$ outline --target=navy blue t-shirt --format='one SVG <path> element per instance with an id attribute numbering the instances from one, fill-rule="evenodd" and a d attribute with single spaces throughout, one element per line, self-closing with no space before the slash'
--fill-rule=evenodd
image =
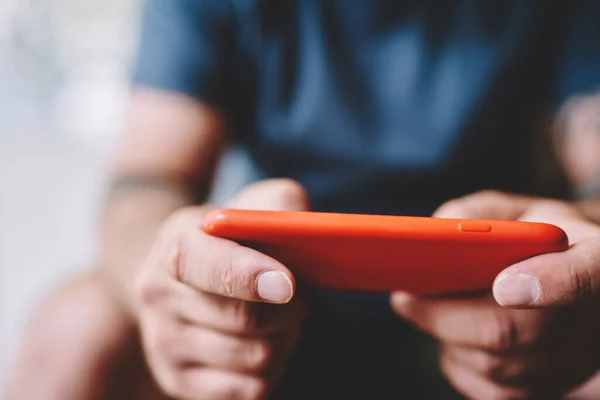
<path id="1" fill-rule="evenodd" d="M 247 150 L 258 177 L 291 177 L 307 187 L 314 210 L 405 215 L 428 215 L 445 200 L 486 188 L 525 193 L 533 192 L 532 148 L 541 120 L 569 96 L 594 90 L 600 83 L 600 1 L 446 0 L 434 1 L 354 0 L 298 0 L 294 1 L 242 0 L 147 0 L 142 20 L 142 33 L 133 83 L 173 91 L 196 98 L 226 114 L 230 137 Z M 376 398 L 381 393 L 412 393 L 407 398 L 450 398 L 435 368 L 436 355 L 430 341 L 391 315 L 386 296 L 363 296 L 335 293 L 316 293 L 306 332 L 281 389 L 280 398 Z"/>

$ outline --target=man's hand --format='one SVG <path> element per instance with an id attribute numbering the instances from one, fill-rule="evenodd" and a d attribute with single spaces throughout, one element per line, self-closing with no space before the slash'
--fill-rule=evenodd
<path id="1" fill-rule="evenodd" d="M 570 249 L 562 253 L 541 255 L 511 266 L 501 273 L 495 281 L 492 295 L 466 298 L 419 298 L 403 293 L 392 294 L 392 305 L 398 314 L 441 341 L 441 364 L 444 372 L 455 387 L 466 396 L 473 399 L 560 398 L 592 376 L 600 367 L 600 226 L 586 219 L 575 207 L 563 202 L 491 192 L 483 192 L 451 201 L 440 207 L 434 216 L 444 218 L 506 219 L 552 223 L 564 229 L 571 243 Z"/>
<path id="2" fill-rule="evenodd" d="M 286 267 L 268 256 L 230 241 L 209 236 L 201 230 L 203 219 L 210 207 L 190 207 L 177 212 L 166 221 L 138 279 L 136 288 L 137 310 L 145 352 L 152 371 L 159 384 L 168 395 L 178 399 L 263 399 L 278 381 L 295 345 L 306 310 L 306 297 L 296 290 L 294 277 Z M 296 183 L 285 180 L 260 182 L 242 191 L 231 206 L 252 209 L 303 210 L 308 207 L 305 193 Z"/>

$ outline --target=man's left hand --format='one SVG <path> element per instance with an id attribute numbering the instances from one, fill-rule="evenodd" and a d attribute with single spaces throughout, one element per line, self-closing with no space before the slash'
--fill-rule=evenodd
<path id="1" fill-rule="evenodd" d="M 482 192 L 447 202 L 433 216 L 443 218 L 503 219 L 551 223 L 560 227 L 567 233 L 571 247 L 565 252 L 540 255 L 511 266 L 502 272 L 495 280 L 492 293 L 488 295 L 456 298 L 437 298 L 417 297 L 404 293 L 394 293 L 391 299 L 394 310 L 402 317 L 441 342 L 441 368 L 457 390 L 472 399 L 538 398 L 543 399 L 560 398 L 589 379 L 600 367 L 600 225 L 588 220 L 576 207 L 565 202 L 493 192 Z"/>

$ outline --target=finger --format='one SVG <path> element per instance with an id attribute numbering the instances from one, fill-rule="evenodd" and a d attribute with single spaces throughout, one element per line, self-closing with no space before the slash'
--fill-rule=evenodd
<path id="1" fill-rule="evenodd" d="M 296 289 L 294 276 L 285 266 L 274 259 L 255 250 L 237 244 L 231 241 L 210 237 L 202 232 L 197 231 L 191 233 L 180 242 L 179 253 L 174 260 L 175 264 L 175 275 L 179 281 L 202 291 L 226 297 L 249 301 L 261 301 L 282 304 L 290 301 Z"/>
<path id="2" fill-rule="evenodd" d="M 493 294 L 498 303 L 506 307 L 529 308 L 552 307 L 570 305 L 579 300 L 586 301 L 597 297 L 600 293 L 600 238 L 592 238 L 578 242 L 565 252 L 540 255 L 526 260 L 509 267 L 496 278 L 493 287 Z"/>
<path id="3" fill-rule="evenodd" d="M 159 377 L 159 382 L 163 390 L 169 397 L 184 400 L 228 400 L 232 399 L 241 400 L 255 400 L 263 397 L 266 390 L 266 385 L 264 380 L 260 378 L 252 376 L 200 366 L 187 366 L 172 371 L 167 375 L 163 375 Z"/>
<path id="4" fill-rule="evenodd" d="M 161 234 L 161 245 L 155 250 L 160 254 L 152 255 L 151 259 L 158 260 L 157 266 L 161 272 L 169 273 L 175 280 L 199 290 L 227 297 L 250 301 L 259 301 L 275 303 L 287 303 L 293 296 L 295 289 L 295 281 L 291 272 L 279 262 L 253 249 L 248 248 L 231 241 L 211 236 L 203 232 L 201 228 L 203 219 L 208 210 L 204 207 L 193 207 L 178 212 Z M 139 281 L 137 287 L 138 291 L 137 296 L 143 303 L 154 303 L 162 298 L 164 287 L 145 281 Z M 145 278 L 150 279 L 152 274 L 146 274 Z"/>
<path id="5" fill-rule="evenodd" d="M 500 356 L 473 349 L 448 346 L 441 351 L 441 362 L 444 373 L 451 379 L 451 375 L 455 374 L 454 381 L 461 381 L 466 391 L 469 385 L 471 390 L 478 393 L 486 386 L 492 386 L 505 396 L 512 393 L 520 398 L 549 399 L 554 398 L 558 399 L 578 385 L 595 371 L 588 369 L 573 368 L 577 363 L 577 358 L 560 349 L 549 349 L 545 352 Z M 462 379 L 457 375 L 462 375 Z"/>
<path id="6" fill-rule="evenodd" d="M 229 206 L 233 208 L 263 210 L 292 211 L 305 211 L 310 208 L 308 195 L 304 188 L 297 182 L 289 179 L 272 179 L 261 181 L 248 185 L 238 193 L 230 203 Z"/>
<path id="7" fill-rule="evenodd" d="M 551 200 L 545 200 L 537 202 L 529 207 L 525 213 L 518 219 L 522 221 L 547 223 L 555 225 L 561 228 L 568 234 L 569 243 L 576 243 L 587 238 L 600 235 L 598 225 L 590 221 L 586 220 L 578 209 L 567 203 Z"/>
<path id="8" fill-rule="evenodd" d="M 479 192 L 448 201 L 438 208 L 432 216 L 439 218 L 478 219 L 507 220 L 513 220 L 518 218 L 526 209 L 533 202 L 534 198 L 488 190 Z"/>
<path id="9" fill-rule="evenodd" d="M 293 296 L 295 289 L 295 280 L 290 271 L 277 261 L 259 252 L 226 240 L 219 239 L 206 234 L 199 229 L 208 209 L 202 208 L 190 211 L 178 220 L 179 224 L 175 223 L 171 230 L 178 233 L 179 241 L 169 249 L 169 254 L 163 258 L 179 281 L 208 292 L 228 297 L 251 301 L 263 301 L 275 303 L 287 303 Z M 256 183 L 248 186 L 238 194 L 232 203 L 235 207 L 283 210 L 303 210 L 308 208 L 308 196 L 302 187 L 293 181 L 285 179 L 276 179 Z"/>
<path id="10" fill-rule="evenodd" d="M 595 369 L 587 363 L 582 363 L 581 356 L 586 350 L 581 346 L 571 346 L 567 352 L 566 346 L 555 346 L 548 346 L 541 351 L 527 352 L 521 352 L 514 354 L 496 354 L 476 349 L 457 346 L 444 346 L 441 353 L 443 357 L 447 357 L 457 364 L 503 386 L 534 389 L 537 393 L 543 388 L 545 393 L 559 393 L 567 391 L 575 387 L 594 373 Z M 572 367 L 577 364 L 577 368 Z"/>
<path id="11" fill-rule="evenodd" d="M 194 367 L 213 368 L 234 373 L 264 378 L 269 385 L 277 378 L 277 374 L 283 369 L 293 350 L 299 335 L 299 329 L 292 330 L 275 335 L 259 337 L 239 337 L 223 334 L 219 332 L 184 324 L 178 323 L 172 320 L 161 318 L 156 314 L 150 315 L 146 313 L 142 315 L 145 329 L 141 331 L 142 344 L 149 364 L 155 377 L 161 382 L 173 387 L 173 377 L 183 369 Z"/>
<path id="12" fill-rule="evenodd" d="M 241 301 L 201 292 L 188 288 L 184 288 L 179 295 L 171 296 L 163 301 L 161 305 L 169 315 L 175 315 L 188 324 L 197 325 L 216 330 L 229 334 L 258 335 L 267 335 L 289 330 L 298 327 L 304 320 L 308 312 L 307 292 L 300 290 L 289 303 L 284 305 Z"/>
<path id="13" fill-rule="evenodd" d="M 500 308 L 492 298 L 440 299 L 419 298 L 405 293 L 395 293 L 392 297 L 392 307 L 398 315 L 410 322 L 423 331 L 446 343 L 494 351 L 512 352 L 544 345 L 556 332 L 546 329 L 551 322 L 555 323 L 558 316 L 550 311 L 528 310 L 512 310 Z"/>
<path id="14" fill-rule="evenodd" d="M 442 353 L 443 357 L 447 357 L 457 364 L 461 365 L 465 368 L 472 370 L 485 377 L 493 381 L 504 385 L 519 386 L 528 383 L 530 384 L 535 382 L 539 383 L 548 376 L 548 373 L 557 369 L 556 363 L 559 362 L 559 358 L 552 356 L 555 349 L 549 348 L 544 352 L 522 352 L 505 355 L 468 347 L 456 346 L 449 345 L 443 348 Z"/>
<path id="15" fill-rule="evenodd" d="M 263 375 L 273 363 L 275 355 L 285 351 L 282 346 L 285 341 L 285 336 L 295 334 L 291 332 L 285 332 L 275 335 L 255 337 L 230 335 L 201 327 L 189 325 L 182 325 L 176 335 L 165 339 L 164 344 L 168 346 L 164 350 L 169 352 L 170 359 L 180 364 L 198 364 L 220 369 L 255 375 Z"/>
<path id="16" fill-rule="evenodd" d="M 529 399 L 529 393 L 523 389 L 504 386 L 495 382 L 471 369 L 457 362 L 453 359 L 442 355 L 440 362 L 442 371 L 449 381 L 458 391 L 469 399 L 520 399 L 525 398 Z"/>

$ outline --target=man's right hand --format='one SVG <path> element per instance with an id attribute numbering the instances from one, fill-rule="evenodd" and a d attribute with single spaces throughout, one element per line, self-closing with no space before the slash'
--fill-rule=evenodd
<path id="1" fill-rule="evenodd" d="M 211 207 L 202 206 L 185 208 L 175 213 L 165 222 L 136 282 L 135 293 L 137 312 L 146 358 L 155 378 L 167 395 L 179 399 L 262 399 L 269 393 L 280 378 L 300 333 L 301 325 L 307 311 L 306 296 L 296 289 L 294 276 L 283 264 L 261 253 L 233 242 L 208 235 L 201 230 L 203 219 Z M 282 210 L 308 210 L 307 196 L 299 185 L 289 180 L 272 180 L 250 185 L 238 195 L 231 205 L 236 208 Z"/>

